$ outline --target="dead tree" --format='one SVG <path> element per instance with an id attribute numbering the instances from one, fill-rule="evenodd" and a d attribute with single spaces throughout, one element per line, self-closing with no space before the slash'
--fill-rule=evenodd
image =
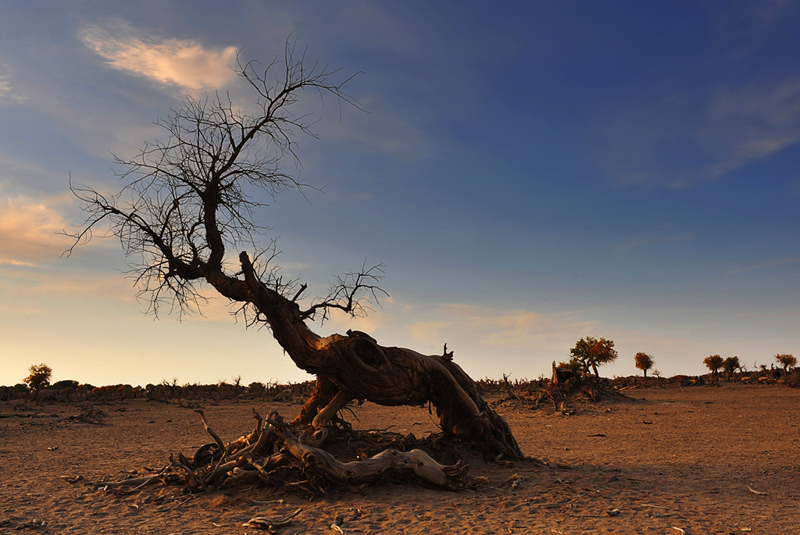
<path id="1" fill-rule="evenodd" d="M 315 431 L 314 446 L 321 445 L 330 422 L 350 400 L 367 400 L 384 405 L 435 405 L 443 433 L 477 443 L 494 456 L 517 459 L 523 456 L 508 425 L 480 396 L 473 381 L 455 362 L 446 348 L 442 355 L 424 355 L 410 349 L 383 346 L 364 333 L 350 331 L 345 335 L 320 336 L 309 328 L 308 321 L 327 318 L 334 309 L 354 316 L 364 313 L 368 300 L 384 293 L 378 285 L 383 266 L 367 266 L 337 279 L 324 299 L 306 300 L 307 285 L 281 276 L 275 263 L 278 255 L 274 240 L 259 250 L 267 230 L 256 223 L 253 212 L 280 193 L 308 188 L 281 167 L 285 159 L 298 161 L 295 144 L 298 135 L 314 136 L 312 116 L 295 114 L 295 104 L 308 92 L 333 99 L 339 105 L 359 106 L 343 89 L 352 78 L 341 78 L 339 72 L 295 56 L 293 47 L 287 45 L 284 56 L 261 68 L 256 62 L 238 63 L 237 74 L 254 93 L 256 107 L 238 108 L 227 95 L 215 94 L 200 99 L 189 97 L 160 124 L 166 137 L 146 144 L 132 159 L 116 158 L 124 185 L 117 195 L 107 195 L 86 186 L 71 186 L 88 217 L 74 235 L 74 247 L 89 240 L 97 229 L 120 240 L 126 254 L 137 259 L 132 266 L 141 296 L 145 297 L 155 315 L 166 305 L 172 313 L 194 312 L 204 305 L 203 288 L 206 284 L 236 304 L 248 325 L 263 324 L 298 367 L 318 377 L 315 390 L 292 425 Z"/>

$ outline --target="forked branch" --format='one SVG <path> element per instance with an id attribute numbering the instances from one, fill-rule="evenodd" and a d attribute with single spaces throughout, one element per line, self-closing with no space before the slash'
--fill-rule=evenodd
<path id="1" fill-rule="evenodd" d="M 314 319 L 317 313 L 321 312 L 321 322 L 329 319 L 331 310 L 339 310 L 352 316 L 365 316 L 371 302 L 379 305 L 379 296 L 388 297 L 388 293 L 377 284 L 384 272 L 384 264 L 378 264 L 368 268 L 365 262 L 359 272 L 351 272 L 337 278 L 331 284 L 328 296 L 321 301 L 312 305 L 300 313 L 302 319 Z"/>

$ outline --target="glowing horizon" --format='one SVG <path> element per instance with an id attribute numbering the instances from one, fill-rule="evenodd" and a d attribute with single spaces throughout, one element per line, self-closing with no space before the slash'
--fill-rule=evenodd
<path id="1" fill-rule="evenodd" d="M 270 2 L 213 6 L 201 11 L 182 0 L 161 11 L 108 5 L 84 12 L 65 4 L 49 6 L 46 15 L 32 3 L 5 8 L 0 24 L 0 339 L 0 384 L 16 385 L 34 363 L 52 366 L 55 380 L 72 379 L 91 384 L 214 383 L 240 376 L 247 382 L 295 382 L 305 377 L 265 331 L 247 331 L 230 317 L 224 299 L 215 300 L 206 317 L 154 319 L 144 315 L 118 243 L 98 238 L 62 258 L 71 241 L 61 233 L 83 220 L 68 181 L 111 192 L 120 190 L 111 154 L 129 155 L 160 134 L 152 123 L 186 98 L 219 90 L 244 107 L 250 105 L 230 68 L 237 56 L 265 64 L 282 55 L 286 38 L 294 39 L 309 59 L 355 75 L 347 88 L 367 113 L 308 98 L 298 111 L 319 113 L 318 139 L 299 139 L 299 178 L 325 190 L 284 196 L 256 215 L 279 238 L 285 274 L 304 278 L 312 295 L 326 292 L 328 278 L 368 262 L 387 264 L 383 287 L 392 295 L 367 318 L 316 326 L 321 333 L 367 330 L 381 342 L 438 355 L 445 343 L 472 378 L 533 378 L 549 374 L 551 361 L 565 361 L 573 344 L 585 335 L 613 339 L 620 355 L 605 375 L 635 375 L 634 354 L 650 353 L 662 375 L 700 374 L 706 355 L 738 356 L 747 367 L 771 363 L 777 353 L 800 354 L 800 250 L 798 246 L 800 127 L 799 7 L 767 1 L 616 5 L 586 3 L 574 8 L 540 1 L 506 7 L 377 3 L 357 6 L 335 2 L 316 9 Z"/>

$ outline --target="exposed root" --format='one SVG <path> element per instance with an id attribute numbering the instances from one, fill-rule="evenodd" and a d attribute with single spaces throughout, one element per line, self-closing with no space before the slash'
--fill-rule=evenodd
<path id="1" fill-rule="evenodd" d="M 105 412 L 90 407 L 90 408 L 83 410 L 79 415 L 71 416 L 64 418 L 65 421 L 76 421 L 96 425 L 105 425 L 104 418 L 107 416 Z"/>
<path id="2" fill-rule="evenodd" d="M 468 466 L 451 447 L 449 458 L 457 458 L 453 464 L 441 464 L 416 445 L 422 443 L 414 438 L 375 432 L 355 432 L 350 429 L 327 428 L 325 436 L 331 443 L 327 449 L 305 443 L 275 411 L 265 418 L 253 411 L 257 424 L 251 433 L 226 444 L 209 424 L 203 412 L 198 409 L 205 429 L 214 441 L 198 448 L 190 458 L 182 453 L 171 455 L 167 465 L 151 475 L 110 482 L 103 481 L 92 483 L 94 487 L 121 493 L 132 493 L 154 484 L 183 486 L 189 493 L 259 483 L 276 489 L 318 494 L 332 487 L 356 487 L 390 481 L 409 482 L 442 489 L 474 488 L 479 483 L 467 475 Z M 436 441 L 428 443 L 437 451 Z M 257 527 L 257 518 L 251 527 Z"/>

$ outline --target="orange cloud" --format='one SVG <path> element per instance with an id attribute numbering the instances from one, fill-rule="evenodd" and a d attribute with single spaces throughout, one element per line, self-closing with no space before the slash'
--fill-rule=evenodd
<path id="1" fill-rule="evenodd" d="M 107 60 L 113 68 L 134 73 L 154 80 L 162 84 L 175 85 L 194 91 L 221 88 L 235 77 L 231 67 L 236 55 L 236 48 L 232 46 L 219 50 L 205 48 L 193 40 L 166 39 L 157 37 L 135 28 L 122 19 L 115 19 L 100 25 L 87 25 L 81 30 L 79 37 L 86 46 Z"/>
<path id="2" fill-rule="evenodd" d="M 0 311 L 12 310 L 19 315 L 30 315 L 45 314 L 47 309 L 53 305 L 46 299 L 56 299 L 62 295 L 70 296 L 95 297 L 113 301 L 130 302 L 135 300 L 135 291 L 130 280 L 118 275 L 101 277 L 94 275 L 40 273 L 35 270 L 17 270 L 9 280 L 0 279 L 0 293 L 14 299 L 0 303 Z"/>
<path id="3" fill-rule="evenodd" d="M 36 200 L 21 198 L 12 199 L 0 197 L 0 246 L 0 263 L 21 266 L 31 266 L 43 260 L 57 259 L 70 244 L 69 238 L 61 234 L 67 225 L 62 215 L 50 206 L 59 200 Z"/>
<path id="4" fill-rule="evenodd" d="M 412 339 L 422 344 L 436 345 L 448 340 L 461 340 L 469 345 L 486 348 L 519 349 L 530 348 L 558 350 L 584 333 L 591 331 L 596 322 L 581 320 L 574 314 L 544 314 L 526 310 L 514 310 L 506 311 L 463 304 L 450 304 L 437 307 L 435 319 L 410 322 L 408 326 Z"/>

